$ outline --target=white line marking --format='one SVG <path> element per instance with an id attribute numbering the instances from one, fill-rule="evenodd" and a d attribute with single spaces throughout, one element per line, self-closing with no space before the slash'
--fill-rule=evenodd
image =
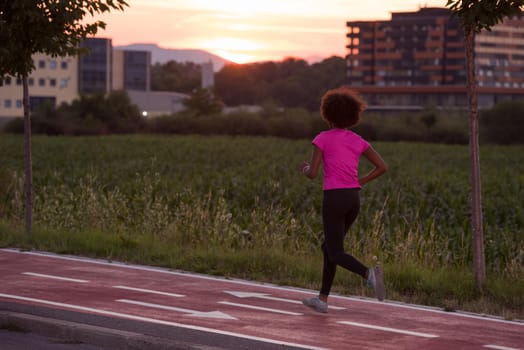
<path id="1" fill-rule="evenodd" d="M 229 278 L 207 276 L 194 273 L 168 270 L 164 268 L 135 265 L 130 265 L 120 262 L 109 262 L 91 258 L 70 256 L 64 256 L 46 252 L 31 252 L 8 248 L 6 249 L 0 249 L 0 251 L 9 253 L 31 255 L 49 258 L 60 259 L 79 262 L 136 270 L 168 274 L 187 277 L 240 285 L 245 285 L 253 287 L 259 287 L 283 291 L 288 291 L 307 294 L 311 294 L 312 291 L 294 287 L 285 287 L 259 282 L 253 282 Z M 410 305 L 397 302 L 381 302 L 374 300 L 355 297 L 349 297 L 332 294 L 330 298 L 366 303 L 383 305 L 389 307 L 395 307 L 405 309 L 410 309 L 427 312 L 431 312 L 452 317 L 461 317 L 499 323 L 515 325 L 524 327 L 524 322 L 520 321 L 511 321 L 490 315 L 484 316 L 476 315 L 460 312 L 445 312 L 438 308 L 434 308 L 427 306 Z"/>
<path id="2" fill-rule="evenodd" d="M 188 309 L 169 306 L 149 303 L 131 300 L 125 299 L 120 299 L 115 301 L 118 302 L 136 305 L 154 308 L 184 313 L 194 317 L 213 318 L 225 319 L 236 320 L 236 318 L 224 313 L 219 311 L 203 312 L 195 310 Z"/>
<path id="3" fill-rule="evenodd" d="M 502 346 L 496 345 L 483 345 L 483 347 L 488 348 L 499 350 L 519 350 L 518 348 L 514 348 Z"/>
<path id="4" fill-rule="evenodd" d="M 185 297 L 185 295 L 172 293 L 165 292 L 153 290 L 144 289 L 131 287 L 123 286 L 120 285 L 116 286 L 111 286 L 114 288 L 128 290 L 141 292 L 155 294 L 168 296 L 177 297 Z"/>
<path id="5" fill-rule="evenodd" d="M 229 291 L 224 291 L 225 293 L 241 298 L 256 298 L 275 301 L 279 301 L 297 304 L 302 304 L 302 301 L 298 300 L 289 299 L 274 297 L 264 293 L 249 292 Z M 343 310 L 346 308 L 334 306 L 329 305 L 329 309 L 336 310 Z"/>
<path id="6" fill-rule="evenodd" d="M 301 313 L 292 312 L 280 310 L 268 308 L 255 306 L 251 305 L 235 303 L 224 301 L 221 301 L 216 303 L 227 305 L 234 306 L 251 309 L 265 311 L 289 315 L 297 316 L 304 315 Z"/>
<path id="7" fill-rule="evenodd" d="M 431 338 L 435 338 L 439 337 L 439 336 L 431 334 L 409 331 L 386 327 L 383 327 L 365 324 L 347 321 L 339 321 L 336 323 L 342 324 L 359 327 L 390 332 L 403 334 L 416 336 L 420 337 Z"/>
<path id="8" fill-rule="evenodd" d="M 194 326 L 178 323 L 144 317 L 121 313 L 92 308 L 77 305 L 60 303 L 46 300 L 30 298 L 21 296 L 0 293 L 0 297 L 38 303 L 67 308 L 95 313 L 105 315 L 125 318 L 140 321 L 189 329 L 196 330 L 225 335 L 246 339 L 264 342 L 273 344 L 297 347 L 309 350 L 331 350 L 326 348 L 315 347 L 289 342 L 279 341 L 272 339 L 253 336 L 203 327 L 198 326 Z"/>
<path id="9" fill-rule="evenodd" d="M 41 274 L 37 273 L 28 272 L 24 272 L 21 274 L 27 275 L 44 278 L 60 280 L 65 281 L 80 283 L 87 283 L 90 281 L 85 280 L 75 279 L 63 277 L 52 275 Z"/>

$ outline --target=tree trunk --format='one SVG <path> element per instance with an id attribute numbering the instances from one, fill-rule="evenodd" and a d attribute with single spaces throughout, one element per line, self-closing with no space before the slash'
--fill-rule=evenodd
<path id="1" fill-rule="evenodd" d="M 484 287 L 486 280 L 484 251 L 482 217 L 481 191 L 479 143 L 479 119 L 477 107 L 477 86 L 475 74 L 474 48 L 475 38 L 475 32 L 471 30 L 465 34 L 466 62 L 467 86 L 469 103 L 470 121 L 470 151 L 471 173 L 471 197 L 473 250 L 474 268 L 476 284 L 480 290 Z"/>
<path id="2" fill-rule="evenodd" d="M 28 83 L 27 75 L 24 75 L 22 79 L 23 83 L 23 95 L 24 117 L 24 131 L 25 177 L 25 222 L 26 232 L 28 236 L 31 235 L 32 229 L 32 220 L 33 200 L 32 177 L 31 131 L 31 126 L 29 102 Z"/>

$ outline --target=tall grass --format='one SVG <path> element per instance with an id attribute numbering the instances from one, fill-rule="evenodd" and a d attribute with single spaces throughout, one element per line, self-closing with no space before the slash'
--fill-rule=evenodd
<path id="1" fill-rule="evenodd" d="M 319 248 L 322 237 L 320 210 L 322 192 L 320 179 L 311 182 L 296 171 L 296 165 L 311 155 L 310 140 L 286 140 L 275 138 L 177 136 L 173 137 L 134 136 L 83 138 L 60 138 L 37 137 L 33 138 L 35 235 L 28 241 L 20 231 L 23 224 L 23 153 L 21 137 L 2 135 L 0 161 L 0 241 L 1 245 L 23 246 L 169 266 L 196 271 L 253 278 L 315 287 L 318 282 L 321 259 Z M 362 211 L 346 239 L 347 249 L 368 264 L 374 263 L 374 256 L 386 267 L 392 296 L 428 303 L 444 303 L 451 309 L 477 296 L 474 291 L 471 272 L 471 235 L 469 221 L 469 163 L 467 146 L 453 146 L 401 143 L 378 143 L 374 145 L 391 167 L 387 175 L 361 190 Z M 481 151 L 486 259 L 490 280 L 489 293 L 496 294 L 501 303 L 523 317 L 524 243 L 524 146 L 483 146 Z M 336 290 L 343 291 L 361 289 L 361 282 L 339 273 Z M 446 280 L 463 280 L 457 287 L 452 283 L 442 283 Z M 500 283 L 511 286 L 511 290 L 501 290 Z M 363 163 L 361 171 L 367 171 L 370 165 Z"/>

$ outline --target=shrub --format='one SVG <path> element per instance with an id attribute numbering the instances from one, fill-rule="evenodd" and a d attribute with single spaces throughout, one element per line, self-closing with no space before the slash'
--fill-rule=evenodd
<path id="1" fill-rule="evenodd" d="M 295 139 L 310 137 L 312 133 L 313 118 L 310 113 L 302 109 L 291 109 L 280 115 L 267 119 L 269 126 L 270 134 L 273 136 L 283 137 Z"/>
<path id="2" fill-rule="evenodd" d="M 144 121 L 137 107 L 133 105 L 125 91 L 113 91 L 106 98 L 103 94 L 84 95 L 69 104 L 64 103 L 57 108 L 48 104 L 43 104 L 31 114 L 32 133 L 52 135 L 96 135 L 113 133 L 133 133 L 141 131 L 144 125 Z M 6 124 L 4 131 L 11 133 L 24 133 L 23 118 L 17 118 Z"/>
<path id="3" fill-rule="evenodd" d="M 519 100 L 499 103 L 491 109 L 482 111 L 480 115 L 480 134 L 481 142 L 487 143 L 504 144 L 520 144 L 524 143 L 524 100 Z"/>
<path id="4" fill-rule="evenodd" d="M 5 131 L 3 132 L 18 134 L 23 134 L 24 132 L 24 122 L 23 118 L 14 118 L 6 123 L 3 129 Z"/>
<path id="5" fill-rule="evenodd" d="M 469 140 L 467 126 L 467 115 L 458 115 L 447 112 L 424 111 L 416 114 L 380 115 L 369 113 L 365 113 L 360 124 L 354 130 L 368 140 L 379 141 L 389 141 L 394 142 L 401 141 L 456 144 L 467 144 Z"/>
<path id="6" fill-rule="evenodd" d="M 227 114 L 217 114 L 205 116 L 197 116 L 193 113 L 189 111 L 180 112 L 172 116 L 163 116 L 150 119 L 147 123 L 146 131 L 154 133 L 195 134 L 208 135 L 236 135 L 259 136 L 275 136 L 287 138 L 309 138 L 312 134 L 313 120 L 320 119 L 319 117 L 313 118 L 310 113 L 300 109 L 293 109 L 283 112 L 277 112 L 271 116 L 266 116 L 264 112 L 258 113 L 251 113 L 243 111 L 239 111 Z"/>

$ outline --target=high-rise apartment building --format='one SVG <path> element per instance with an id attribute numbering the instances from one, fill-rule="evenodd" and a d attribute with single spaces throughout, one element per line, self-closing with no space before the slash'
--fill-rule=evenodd
<path id="1" fill-rule="evenodd" d="M 524 16 L 518 17 L 507 18 L 504 22 L 493 27 L 491 31 L 484 31 L 476 36 L 475 47 L 475 60 L 477 71 L 477 77 L 479 86 L 489 86 L 509 88 L 524 88 Z"/>
<path id="2" fill-rule="evenodd" d="M 461 85 L 465 84 L 463 35 L 458 19 L 451 19 L 449 10 L 437 8 L 426 8 L 414 13 L 393 13 L 391 21 L 355 22 L 348 22 L 348 55 L 347 60 L 349 81 L 353 85 L 400 86 L 423 85 L 432 85 L 436 86 L 448 84 Z"/>
<path id="3" fill-rule="evenodd" d="M 458 18 L 451 16 L 450 10 L 445 8 L 423 8 L 416 12 L 393 13 L 390 21 L 355 21 L 347 22 L 347 76 L 349 85 L 362 92 L 373 105 L 431 105 L 460 107 L 467 105 L 465 63 L 464 35 Z M 502 99 L 511 99 L 521 97 L 524 91 L 524 17 L 512 17 L 493 27 L 491 31 L 484 31 L 476 35 L 475 48 L 475 62 L 479 88 L 479 105 L 490 106 Z"/>

